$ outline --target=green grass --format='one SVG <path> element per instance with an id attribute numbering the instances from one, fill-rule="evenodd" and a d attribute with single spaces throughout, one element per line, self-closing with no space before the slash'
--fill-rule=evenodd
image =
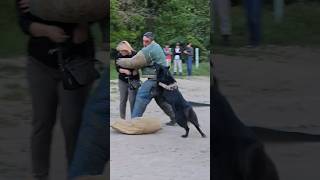
<path id="1" fill-rule="evenodd" d="M 205 62 L 199 64 L 199 68 L 196 68 L 194 64 L 193 67 L 193 76 L 207 76 L 209 77 L 210 72 L 210 68 L 209 63 Z M 111 63 L 110 66 L 110 79 L 113 80 L 118 78 L 118 72 L 116 71 L 114 63 Z M 183 64 L 183 75 L 185 78 L 186 74 L 186 64 Z M 171 69 L 171 72 L 173 72 L 173 66 L 169 69 Z"/>
<path id="2" fill-rule="evenodd" d="M 320 13 L 320 3 L 314 2 L 312 3 L 297 3 L 285 6 L 285 11 L 284 18 L 282 23 L 276 23 L 273 18 L 273 12 L 272 7 L 266 6 L 264 7 L 262 21 L 262 45 L 269 45 L 269 44 L 282 46 L 293 45 L 313 47 L 319 47 L 320 43 L 320 25 L 319 21 Z M 232 45 L 228 48 L 220 46 L 220 35 L 217 29 L 214 34 L 214 45 L 215 52 L 231 54 L 239 47 L 247 45 L 247 31 L 245 15 L 244 11 L 242 6 L 237 6 L 232 8 L 232 32 L 231 41 Z"/>
<path id="3" fill-rule="evenodd" d="M 117 79 L 118 75 L 118 71 L 117 73 L 115 66 L 114 61 L 111 61 L 110 66 L 110 79 L 113 80 L 113 79 Z"/>
<path id="4" fill-rule="evenodd" d="M 16 12 L 15 5 L 15 1 L 9 0 L 2 0 L 0 3 L 1 8 L 0 15 L 0 40 L 1 38 L 0 45 L 0 57 L 4 57 L 17 56 L 24 54 L 25 54 L 26 40 L 27 37 L 23 34 L 18 25 L 17 17 Z"/>

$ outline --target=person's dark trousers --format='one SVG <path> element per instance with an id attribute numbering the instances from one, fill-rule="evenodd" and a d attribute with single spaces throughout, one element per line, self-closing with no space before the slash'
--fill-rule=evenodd
<path id="1" fill-rule="evenodd" d="M 187 63 L 187 72 L 188 76 L 191 76 L 192 74 L 192 63 L 193 57 L 192 56 L 188 56 Z"/>
<path id="2" fill-rule="evenodd" d="M 110 142 L 109 137 L 109 116 L 110 112 L 109 107 L 109 72 L 105 71 L 102 76 L 100 80 L 98 85 L 94 91 L 90 96 L 84 110 L 83 115 L 83 121 L 80 130 L 75 153 L 74 158 L 71 165 L 69 169 L 68 175 L 69 179 L 73 179 L 77 177 L 91 175 L 102 175 L 107 162 L 110 158 L 109 145 Z"/>
<path id="3" fill-rule="evenodd" d="M 261 38 L 261 4 L 262 4 L 261 0 L 244 0 L 245 10 L 246 10 L 247 22 L 249 34 L 249 45 L 256 46 L 257 46 L 260 44 Z"/>
<path id="4" fill-rule="evenodd" d="M 131 111 L 130 112 L 132 113 L 133 108 L 136 96 L 138 89 L 130 89 L 129 84 L 129 83 L 124 81 L 120 79 L 118 80 L 118 84 L 120 95 L 120 103 L 119 107 L 120 111 L 120 118 L 125 119 L 126 119 L 126 105 L 129 98 L 130 107 Z"/>
<path id="5" fill-rule="evenodd" d="M 53 129 L 56 122 L 56 114 L 59 109 L 61 116 L 60 118 L 65 140 L 66 154 L 68 165 L 71 162 L 73 155 L 82 117 L 81 115 L 90 87 L 85 87 L 71 91 L 63 89 L 60 77 L 60 73 L 57 69 L 53 69 L 30 57 L 27 62 L 27 77 L 32 100 L 33 116 L 32 127 L 31 142 L 32 170 L 33 176 L 37 179 L 46 179 L 49 173 L 50 157 L 50 152 L 52 139 Z"/>

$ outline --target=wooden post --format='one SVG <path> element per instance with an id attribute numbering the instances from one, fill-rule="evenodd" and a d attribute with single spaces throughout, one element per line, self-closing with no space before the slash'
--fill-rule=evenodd
<path id="1" fill-rule="evenodd" d="M 196 68 L 199 68 L 199 48 L 195 48 L 195 64 Z"/>
<path id="2" fill-rule="evenodd" d="M 281 23 L 283 19 L 284 9 L 284 0 L 274 0 L 273 4 L 274 10 L 274 14 L 275 22 L 277 23 Z"/>

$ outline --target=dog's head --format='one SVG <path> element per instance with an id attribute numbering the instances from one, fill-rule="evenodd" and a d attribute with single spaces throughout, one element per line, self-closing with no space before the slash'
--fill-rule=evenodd
<path id="1" fill-rule="evenodd" d="M 156 69 L 157 75 L 157 80 L 162 83 L 168 85 L 175 83 L 176 81 L 170 72 L 169 68 L 171 67 L 166 67 L 159 64 L 157 64 L 155 63 L 154 65 Z"/>

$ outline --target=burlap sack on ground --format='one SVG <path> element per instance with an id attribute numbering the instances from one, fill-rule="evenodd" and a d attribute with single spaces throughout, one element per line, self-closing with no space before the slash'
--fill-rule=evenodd
<path id="1" fill-rule="evenodd" d="M 30 12 L 35 15 L 45 20 L 51 21 L 55 21 L 69 23 L 90 22 L 105 18 L 107 15 L 109 7 L 108 1 L 104 0 L 30 0 Z"/>
<path id="2" fill-rule="evenodd" d="M 137 118 L 130 120 L 126 120 L 120 119 L 111 124 L 111 127 L 115 130 L 121 133 L 132 135 L 147 134 L 154 133 L 161 129 L 161 126 L 160 119 L 152 117 L 139 117 L 141 118 Z"/>

